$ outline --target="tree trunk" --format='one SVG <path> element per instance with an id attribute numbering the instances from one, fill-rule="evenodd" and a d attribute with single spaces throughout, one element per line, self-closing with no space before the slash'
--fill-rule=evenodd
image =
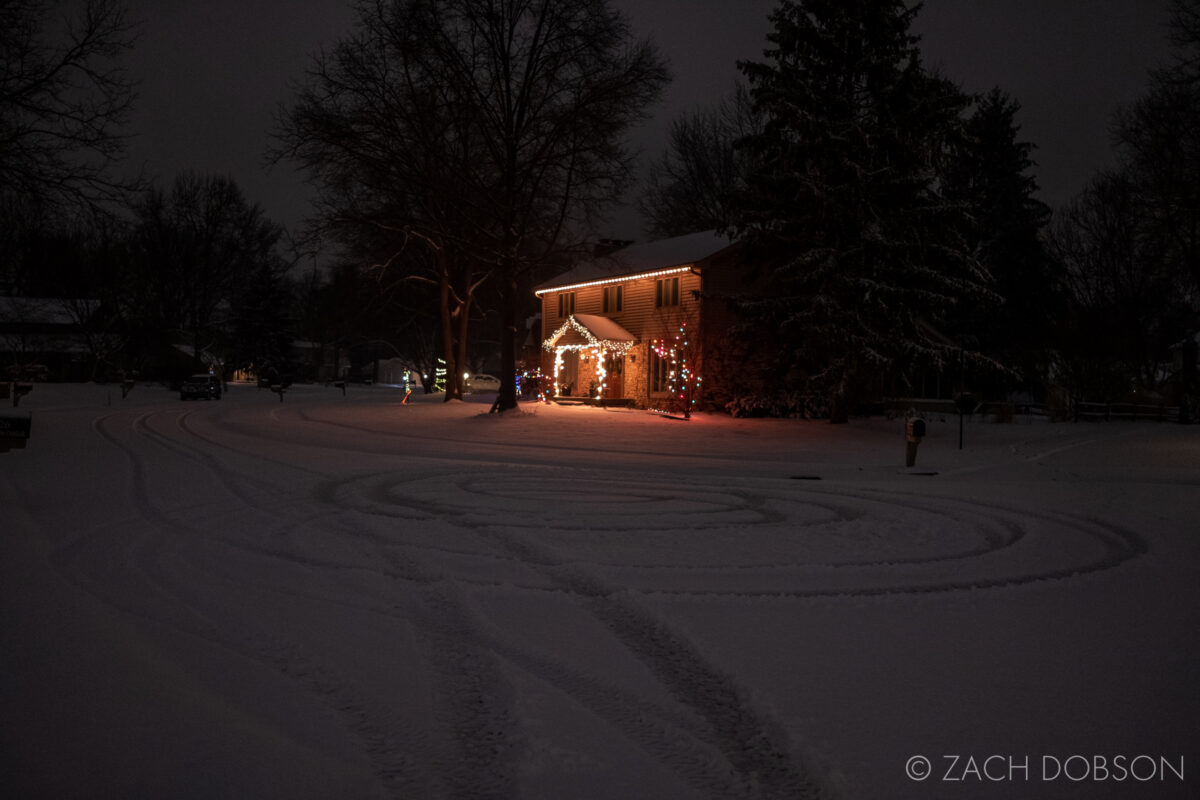
<path id="1" fill-rule="evenodd" d="M 834 424 L 844 424 L 848 422 L 848 403 L 843 391 L 837 390 L 831 395 L 830 406 L 830 422 Z"/>
<path id="2" fill-rule="evenodd" d="M 501 350 L 500 389 L 492 411 L 501 412 L 518 407 L 515 382 L 516 368 L 516 355 L 515 351 L 516 331 L 515 317 L 518 305 L 517 290 L 517 281 L 514 266 L 510 263 L 503 272 L 501 307 Z"/>
<path id="3" fill-rule="evenodd" d="M 448 272 L 443 253 L 439 251 L 437 255 L 439 266 L 439 294 L 440 312 L 443 340 L 443 348 L 446 364 L 446 381 L 444 403 L 462 397 L 457 376 L 458 365 L 456 359 L 456 351 L 450 305 L 450 288 Z M 436 375 L 436 359 L 434 375 Z"/>
<path id="4" fill-rule="evenodd" d="M 455 374 L 455 382 L 458 387 L 458 397 L 462 398 L 462 393 L 465 389 L 465 380 L 461 372 L 466 372 L 466 366 L 468 362 L 467 353 L 467 347 L 470 318 L 471 294 L 467 294 L 466 298 L 459 307 L 459 334 L 455 356 L 456 365 L 458 369 Z"/>

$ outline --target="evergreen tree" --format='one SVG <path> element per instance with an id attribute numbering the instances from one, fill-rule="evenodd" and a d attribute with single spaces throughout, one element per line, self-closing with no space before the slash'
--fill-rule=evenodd
<path id="1" fill-rule="evenodd" d="M 833 421 L 845 420 L 850 402 L 883 388 L 878 381 L 889 374 L 904 380 L 923 368 L 943 369 L 964 357 L 977 362 L 989 361 L 974 351 L 965 353 L 937 331 L 958 303 L 979 304 L 989 295 L 989 277 L 963 240 L 965 210 L 942 197 L 939 177 L 951 147 L 963 138 L 961 115 L 970 101 L 954 85 L 924 70 L 910 26 L 916 12 L 897 0 L 783 0 L 775 13 L 765 63 L 740 62 L 765 129 L 741 142 L 758 168 L 736 200 L 731 229 L 747 243 L 749 254 L 772 265 L 766 298 L 747 302 L 748 311 L 776 325 L 789 353 L 783 388 L 828 394 Z"/>
<path id="2" fill-rule="evenodd" d="M 965 139 L 955 151 L 944 180 L 944 194 L 970 211 L 963 237 L 977 249 L 979 259 L 993 279 L 995 292 L 1003 299 L 1001 303 L 986 303 L 980 308 L 960 306 L 949 330 L 962 341 L 970 343 L 1015 370 L 1001 386 L 1015 384 L 1038 392 L 1046 373 L 1055 322 L 1064 313 L 1063 284 L 1056 263 L 1048 254 L 1041 235 L 1050 218 L 1050 208 L 1036 198 L 1038 186 L 1031 174 L 1033 144 L 1018 140 L 1019 128 L 1016 118 L 1020 105 L 997 87 L 982 98 L 967 121 Z"/>

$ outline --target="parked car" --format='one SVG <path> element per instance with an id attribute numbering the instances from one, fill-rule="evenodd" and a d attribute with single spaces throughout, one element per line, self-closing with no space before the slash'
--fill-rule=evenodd
<path id="1" fill-rule="evenodd" d="M 468 376 L 465 382 L 465 391 L 470 392 L 478 392 L 499 391 L 500 387 L 500 380 L 494 376 L 487 374 L 474 374 Z"/>
<path id="2" fill-rule="evenodd" d="M 205 374 L 196 374 L 182 381 L 180 393 L 181 400 L 187 400 L 192 398 L 213 399 L 219 400 L 221 396 L 221 382 L 215 375 Z"/>

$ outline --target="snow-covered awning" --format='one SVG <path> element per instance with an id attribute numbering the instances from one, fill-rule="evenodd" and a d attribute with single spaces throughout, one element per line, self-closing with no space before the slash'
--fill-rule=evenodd
<path id="1" fill-rule="evenodd" d="M 627 351 L 636 340 L 636 337 L 614 321 L 606 317 L 586 314 L 575 314 L 567 317 L 566 321 L 542 344 L 544 349 L 551 352 L 558 348 L 569 349 L 598 348 L 623 352 Z M 570 342 L 561 341 L 573 333 L 578 335 Z"/>

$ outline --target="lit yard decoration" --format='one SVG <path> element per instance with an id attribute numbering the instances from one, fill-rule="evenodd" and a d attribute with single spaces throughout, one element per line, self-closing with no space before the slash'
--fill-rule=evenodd
<path id="1" fill-rule="evenodd" d="M 518 396 L 528 399 L 533 398 L 540 402 L 549 402 L 547 382 L 540 366 L 522 370 L 517 377 L 517 384 Z"/>
<path id="2" fill-rule="evenodd" d="M 666 414 L 681 413 L 685 419 L 690 419 L 691 412 L 695 404 L 702 378 L 695 373 L 692 343 L 688 335 L 686 322 L 682 322 L 673 338 L 655 339 L 650 342 L 651 352 L 667 366 L 665 377 L 666 403 L 650 409 L 657 413 Z"/>
<path id="3" fill-rule="evenodd" d="M 561 387 L 560 377 L 563 370 L 565 353 L 575 351 L 584 363 L 594 363 L 596 379 L 589 391 L 594 400 L 603 400 L 607 385 L 606 355 L 612 354 L 623 357 L 635 343 L 635 337 L 614 321 L 605 317 L 583 314 L 571 314 L 553 334 L 542 343 L 543 350 L 555 353 L 554 370 L 554 387 Z M 573 340 L 564 342 L 568 338 Z"/>
<path id="4" fill-rule="evenodd" d="M 446 392 L 447 374 L 446 363 L 444 359 L 438 357 L 435 372 L 434 392 Z"/>

